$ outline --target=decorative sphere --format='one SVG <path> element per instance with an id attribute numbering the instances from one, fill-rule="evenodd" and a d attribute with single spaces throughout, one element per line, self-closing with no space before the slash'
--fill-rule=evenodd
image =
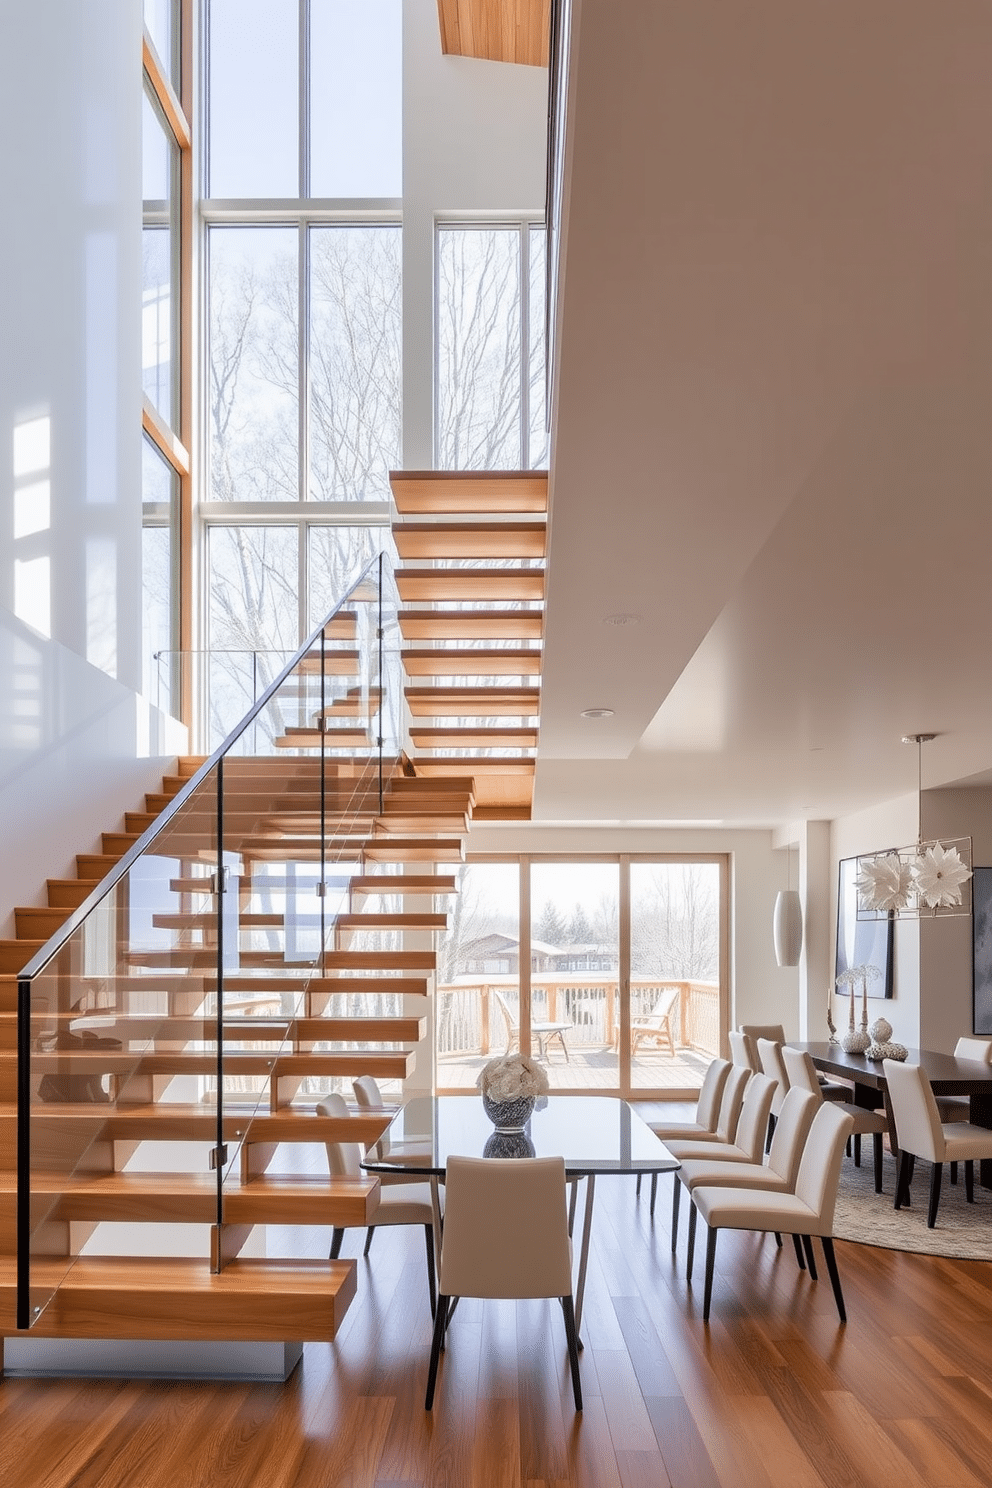
<path id="1" fill-rule="evenodd" d="M 869 1031 L 874 1042 L 879 1044 L 884 1043 L 890 1040 L 892 1035 L 893 1030 L 891 1024 L 884 1018 L 880 1017 L 871 1024 Z"/>

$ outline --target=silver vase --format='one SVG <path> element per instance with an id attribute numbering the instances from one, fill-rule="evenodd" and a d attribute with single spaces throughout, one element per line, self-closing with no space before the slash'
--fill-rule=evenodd
<path id="1" fill-rule="evenodd" d="M 495 1101 L 483 1092 L 482 1101 L 485 1112 L 497 1130 L 509 1132 L 521 1132 L 534 1111 L 535 1096 L 521 1096 L 513 1100 Z"/>

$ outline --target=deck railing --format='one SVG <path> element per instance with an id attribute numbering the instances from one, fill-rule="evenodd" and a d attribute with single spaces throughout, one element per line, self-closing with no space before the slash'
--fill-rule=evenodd
<path id="1" fill-rule="evenodd" d="M 509 1007 L 511 1023 L 519 1024 L 519 985 L 516 976 L 491 976 L 437 987 L 437 1056 L 500 1053 L 508 1047 L 509 1024 L 500 1004 L 501 998 Z M 569 975 L 531 974 L 532 1021 L 571 1021 L 572 1029 L 568 1036 L 570 1047 L 613 1047 L 617 1042 L 619 1030 L 619 979 L 609 974 Z M 657 977 L 632 977 L 631 982 L 631 1017 L 634 1022 L 650 1015 L 660 995 L 675 987 L 680 994 L 671 1026 L 675 1045 L 715 1055 L 719 1053 L 719 990 L 718 983 Z"/>

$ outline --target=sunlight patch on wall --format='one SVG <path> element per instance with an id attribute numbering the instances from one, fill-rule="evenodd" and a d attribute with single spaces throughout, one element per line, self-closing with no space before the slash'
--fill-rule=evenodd
<path id="1" fill-rule="evenodd" d="M 86 542 L 86 656 L 88 661 L 116 679 L 117 673 L 117 576 L 116 543 L 110 538 L 94 538 Z"/>
<path id="2" fill-rule="evenodd" d="M 14 559 L 14 612 L 18 618 L 47 638 L 51 638 L 51 586 L 50 559 L 47 554 L 36 558 L 26 560 Z"/>

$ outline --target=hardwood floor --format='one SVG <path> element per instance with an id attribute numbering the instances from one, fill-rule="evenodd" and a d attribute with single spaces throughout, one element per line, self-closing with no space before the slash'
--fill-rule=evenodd
<path id="1" fill-rule="evenodd" d="M 690 1289 L 684 1281 L 684 1229 L 677 1259 L 669 1249 L 670 1180 L 663 1179 L 654 1226 L 630 1179 L 600 1179 L 583 1332 L 584 1414 L 574 1414 L 560 1311 L 549 1302 L 461 1303 L 454 1319 L 432 1416 L 423 1411 L 430 1329 L 420 1231 L 381 1230 L 368 1260 L 359 1260 L 359 1294 L 335 1342 L 308 1345 L 301 1365 L 287 1386 L 222 1383 L 4 1380 L 0 1385 L 0 1480 L 6 1488 L 468 1488 L 818 1488 L 964 1488 L 992 1484 L 992 1267 L 837 1244 L 850 1322 L 839 1327 L 827 1279 L 814 1284 L 796 1268 L 791 1247 L 778 1251 L 769 1237 L 720 1235 L 711 1325 L 701 1323 L 702 1267 Z M 326 1253 L 326 1231 L 296 1231 L 301 1252 Z M 345 1253 L 360 1252 L 362 1231 L 346 1236 Z"/>

